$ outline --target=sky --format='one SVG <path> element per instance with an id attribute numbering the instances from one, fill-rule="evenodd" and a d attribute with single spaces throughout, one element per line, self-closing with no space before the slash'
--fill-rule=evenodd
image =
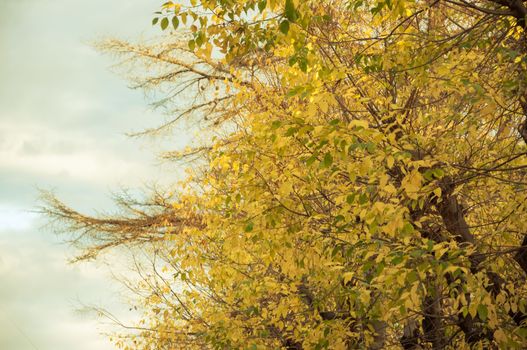
<path id="1" fill-rule="evenodd" d="M 160 170 L 155 153 L 160 145 L 126 137 L 125 133 L 158 125 L 162 119 L 160 113 L 150 109 L 141 92 L 129 89 L 125 80 L 113 73 L 110 68 L 116 61 L 95 51 L 88 42 L 110 36 L 133 40 L 160 34 L 150 25 L 152 14 L 163 3 L 158 0 L 0 0 L 0 350 L 105 350 L 113 348 L 102 331 L 107 329 L 94 315 L 80 312 L 81 306 L 94 304 L 123 311 L 119 285 L 110 280 L 107 270 L 96 264 L 67 264 L 68 259 L 75 255 L 75 251 L 44 226 L 47 220 L 34 212 L 38 206 L 38 189 L 54 190 L 57 196 L 76 209 L 91 212 L 111 209 L 110 193 L 123 188 L 137 188 L 158 178 Z"/>

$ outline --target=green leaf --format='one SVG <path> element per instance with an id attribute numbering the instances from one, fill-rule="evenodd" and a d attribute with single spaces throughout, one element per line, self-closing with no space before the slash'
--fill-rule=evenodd
<path id="1" fill-rule="evenodd" d="M 295 10 L 293 0 L 286 0 L 285 7 L 285 13 L 284 11 L 285 19 L 286 17 L 289 21 L 294 22 L 298 17 L 297 11 Z"/>
<path id="2" fill-rule="evenodd" d="M 167 17 L 166 17 L 162 19 L 160 25 L 162 30 L 164 30 L 168 27 L 169 23 L 169 21 Z"/>
<path id="3" fill-rule="evenodd" d="M 443 170 L 439 168 L 435 168 L 433 171 L 433 175 L 438 179 L 442 178 L 445 174 L 444 170 Z"/>
<path id="4" fill-rule="evenodd" d="M 343 215 L 339 215 L 335 217 L 334 220 L 334 224 L 338 223 L 339 222 L 344 220 L 345 219 Z"/>
<path id="5" fill-rule="evenodd" d="M 433 171 L 434 170 L 430 169 L 424 172 L 423 176 L 425 180 L 430 181 L 433 179 Z"/>
<path id="6" fill-rule="evenodd" d="M 197 46 L 200 47 L 204 44 L 204 37 L 205 37 L 202 31 L 199 31 L 197 34 L 195 41 Z"/>
<path id="7" fill-rule="evenodd" d="M 391 260 L 391 264 L 393 265 L 397 265 L 400 264 L 403 260 L 403 255 L 399 255 L 395 257 Z"/>
<path id="8" fill-rule="evenodd" d="M 362 205 L 366 204 L 368 201 L 368 196 L 364 193 L 362 193 L 359 197 L 359 204 Z"/>
<path id="9" fill-rule="evenodd" d="M 153 17 L 152 24 L 152 25 L 156 25 L 158 23 L 159 19 L 158 17 L 154 18 Z"/>
<path id="10" fill-rule="evenodd" d="M 481 304 L 479 306 L 478 304 L 477 313 L 479 318 L 483 321 L 485 321 L 487 318 L 488 314 L 488 310 L 486 306 L 487 305 Z"/>
<path id="11" fill-rule="evenodd" d="M 290 90 L 289 91 L 287 94 L 287 97 L 292 97 L 299 94 L 304 90 L 304 86 L 300 85 L 301 86 L 297 86 Z"/>
<path id="12" fill-rule="evenodd" d="M 285 20 L 281 22 L 279 26 L 279 29 L 283 34 L 287 34 L 289 30 L 289 21 L 287 20 Z"/>
<path id="13" fill-rule="evenodd" d="M 323 160 L 322 165 L 322 167 L 326 168 L 331 166 L 333 162 L 333 158 L 331 154 L 330 153 L 326 153 Z"/>
<path id="14" fill-rule="evenodd" d="M 189 40 L 188 45 L 189 49 L 192 51 L 194 51 L 196 44 L 194 40 Z"/>
<path id="15" fill-rule="evenodd" d="M 261 13 L 264 9 L 265 9 L 267 4 L 267 0 L 263 0 L 258 3 L 258 8 Z"/>
<path id="16" fill-rule="evenodd" d="M 410 271 L 406 276 L 406 280 L 408 284 L 411 284 L 419 279 L 419 278 L 416 272 L 414 271 Z"/>
<path id="17" fill-rule="evenodd" d="M 276 120 L 272 122 L 271 127 L 274 130 L 278 129 L 281 126 L 282 122 L 278 120 Z"/>
<path id="18" fill-rule="evenodd" d="M 286 131 L 285 136 L 291 136 L 297 133 L 299 129 L 298 127 L 291 127 Z"/>
<path id="19" fill-rule="evenodd" d="M 314 155 L 310 156 L 306 161 L 306 165 L 308 166 L 311 166 L 315 161 L 317 159 L 316 155 Z"/>
<path id="20" fill-rule="evenodd" d="M 365 144 L 366 150 L 370 153 L 374 153 L 376 148 L 376 144 L 372 142 L 369 142 Z"/>
<path id="21" fill-rule="evenodd" d="M 172 24 L 174 29 L 177 29 L 179 25 L 179 18 L 176 16 L 175 15 L 172 19 Z"/>
<path id="22" fill-rule="evenodd" d="M 249 222 L 246 226 L 244 230 L 246 231 L 244 232 L 250 232 L 252 231 L 254 226 L 253 222 Z"/>
<path id="23" fill-rule="evenodd" d="M 402 234 L 406 235 L 412 233 L 414 230 L 414 228 L 412 224 L 408 222 L 406 222 L 403 227 L 401 231 Z"/>

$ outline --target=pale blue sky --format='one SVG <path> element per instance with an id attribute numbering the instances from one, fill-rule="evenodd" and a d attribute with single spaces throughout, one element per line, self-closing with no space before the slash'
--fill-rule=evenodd
<path id="1" fill-rule="evenodd" d="M 149 110 L 141 92 L 128 90 L 126 82 L 108 70 L 112 60 L 97 53 L 86 43 L 97 38 L 113 36 L 135 39 L 159 34 L 158 30 L 150 27 L 152 14 L 162 2 L 157 0 L 0 0 L 0 350 L 104 350 L 112 348 L 104 336 L 98 334 L 102 328 L 94 318 L 76 311 L 82 303 L 97 304 L 120 310 L 117 284 L 108 282 L 107 271 L 91 265 L 66 265 L 67 259 L 74 254 L 72 249 L 60 243 L 60 239 L 41 227 L 43 220 L 30 212 L 38 205 L 36 188 L 54 189 L 61 198 L 76 208 L 89 211 L 111 207 L 108 193 L 121 187 L 136 187 L 156 179 L 158 171 L 152 145 L 125 137 L 125 132 L 157 125 L 161 120 L 159 113 Z"/>

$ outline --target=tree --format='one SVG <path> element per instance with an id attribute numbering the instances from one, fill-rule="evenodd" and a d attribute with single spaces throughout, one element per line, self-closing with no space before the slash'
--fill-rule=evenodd
<path id="1" fill-rule="evenodd" d="M 192 0 L 189 4 L 166 2 L 152 23 L 172 32 L 153 45 L 140 45 L 113 40 L 101 43 L 101 49 L 122 55 L 126 61 L 146 66 L 131 78 L 139 87 L 165 94 L 158 103 L 169 111 L 173 119 L 144 134 L 158 135 L 182 120 L 194 121 L 203 138 L 189 149 L 165 153 L 165 159 L 188 165 L 188 178 L 171 193 L 156 192 L 145 202 L 121 197 L 122 217 L 89 217 L 75 211 L 49 195 L 47 213 L 64 222 L 74 241 L 85 249 L 81 258 L 93 258 L 106 249 L 122 245 L 142 247 L 151 261 L 150 270 L 134 288 L 141 291 L 144 314 L 140 333 L 117 343 L 124 349 L 220 348 L 225 349 L 367 349 L 520 348 L 527 346 L 527 227 L 526 216 L 527 120 L 525 6 L 521 0 L 442 1 L 346 0 L 321 1 L 277 0 Z"/>

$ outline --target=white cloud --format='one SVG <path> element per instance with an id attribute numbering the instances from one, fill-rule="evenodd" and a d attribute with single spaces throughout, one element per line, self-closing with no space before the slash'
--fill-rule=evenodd
<path id="1" fill-rule="evenodd" d="M 19 208 L 15 208 L 7 206 L 2 206 L 0 203 L 0 230 L 22 231 L 31 228 L 37 218 L 37 214 Z"/>
<path id="2" fill-rule="evenodd" d="M 5 135 L 0 150 L 0 170 L 22 173 L 30 173 L 36 176 L 58 176 L 66 181 L 76 180 L 107 185 L 128 181 L 132 173 L 136 180 L 147 178 L 151 173 L 151 169 L 142 162 L 132 162 L 126 159 L 120 153 L 104 147 L 111 147 L 112 143 L 97 142 L 97 139 L 73 139 L 74 135 L 63 135 L 49 129 L 41 128 L 20 129 L 15 127 L 6 127 L 0 124 L 0 131 Z"/>
<path id="3" fill-rule="evenodd" d="M 67 350 L 106 350 L 112 348 L 105 337 L 99 335 L 98 324 L 92 317 L 82 317 L 75 313 L 79 301 L 89 304 L 96 304 L 119 310 L 121 306 L 106 273 L 93 267 L 66 265 L 67 257 L 74 254 L 65 246 L 57 244 L 57 237 L 40 231 L 40 222 L 31 211 L 35 209 L 36 187 L 48 188 L 52 186 L 67 194 L 67 202 L 74 207 L 102 208 L 101 193 L 118 185 L 132 187 L 155 177 L 156 169 L 150 165 L 154 161 L 148 149 L 140 150 L 138 145 L 122 136 L 124 132 L 156 125 L 160 118 L 155 113 L 147 112 L 140 92 L 126 90 L 126 84 L 107 70 L 110 60 L 100 56 L 84 43 L 101 35 L 122 34 L 132 37 L 148 29 L 152 13 L 161 3 L 157 1 L 134 2 L 127 0 L 0 0 L 0 51 L 2 55 L 0 90 L 0 238 L 0 350 L 34 350 L 17 328 L 22 329 L 40 349 Z"/>
<path id="4" fill-rule="evenodd" d="M 13 350 L 32 349 L 28 338 L 40 349 L 48 349 L 103 350 L 112 348 L 106 337 L 101 335 L 101 331 L 108 332 L 112 327 L 104 326 L 100 320 L 91 315 L 84 317 L 76 312 L 82 303 L 103 305 L 118 309 L 122 308 L 116 293 L 119 287 L 116 282 L 109 281 L 107 272 L 94 266 L 65 265 L 67 247 L 50 241 L 45 234 L 36 235 L 38 220 L 33 220 L 33 225 L 25 230 L 13 230 L 7 227 L 0 227 L 0 308 L 0 349 Z M 1 205 L 0 218 L 5 221 L 5 214 L 14 213 L 13 217 L 23 218 L 25 213 L 15 208 L 9 208 L 5 205 Z"/>

